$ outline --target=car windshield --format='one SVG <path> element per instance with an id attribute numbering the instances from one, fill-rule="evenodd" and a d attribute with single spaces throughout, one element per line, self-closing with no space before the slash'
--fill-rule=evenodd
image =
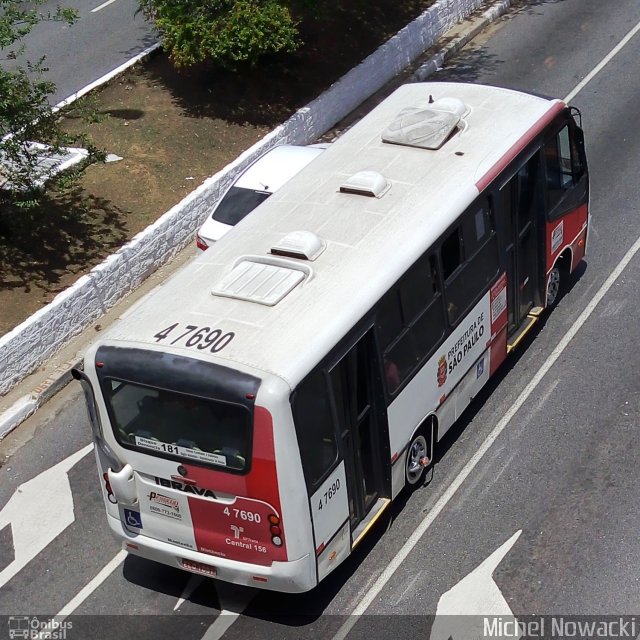
<path id="1" fill-rule="evenodd" d="M 212 218 L 217 221 L 230 225 L 235 225 L 262 202 L 269 197 L 270 193 L 268 192 L 248 189 L 234 186 L 228 191 L 212 214 Z"/>
<path id="2" fill-rule="evenodd" d="M 106 382 L 106 399 L 116 438 L 124 447 L 142 450 L 146 453 L 229 469 L 235 471 L 247 470 L 251 436 L 251 413 L 246 407 L 217 400 L 209 399 L 163 390 L 110 378 Z"/>

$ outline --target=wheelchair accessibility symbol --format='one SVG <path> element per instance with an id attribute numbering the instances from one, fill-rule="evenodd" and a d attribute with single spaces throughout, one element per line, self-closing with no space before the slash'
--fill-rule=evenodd
<path id="1" fill-rule="evenodd" d="M 140 529 L 144 528 L 143 527 L 140 512 L 134 511 L 128 509 L 124 509 L 124 516 L 125 524 L 129 527 Z"/>

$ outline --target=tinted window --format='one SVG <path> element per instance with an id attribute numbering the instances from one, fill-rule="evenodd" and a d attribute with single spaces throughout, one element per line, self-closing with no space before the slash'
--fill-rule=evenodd
<path id="1" fill-rule="evenodd" d="M 260 204 L 269 197 L 270 193 L 262 191 L 258 191 L 237 187 L 231 187 L 212 214 L 213 219 L 229 225 L 235 225 Z"/>
<path id="2" fill-rule="evenodd" d="M 480 207 L 474 211 L 468 212 L 463 219 L 463 232 L 464 250 L 465 258 L 468 259 L 474 255 L 484 244 L 487 240 L 492 230 L 488 208 Z"/>
<path id="3" fill-rule="evenodd" d="M 557 135 L 545 142 L 544 147 L 546 182 L 548 197 L 548 208 L 552 208 L 561 200 L 564 193 L 574 185 L 574 163 L 572 159 L 572 149 L 570 141 L 569 127 L 565 126 Z"/>
<path id="4" fill-rule="evenodd" d="M 116 438 L 123 445 L 141 450 L 151 455 L 170 456 L 190 462 L 202 463 L 237 471 L 248 469 L 251 440 L 251 412 L 245 407 L 229 403 L 163 390 L 110 378 L 106 380 L 103 387 Z"/>
<path id="5" fill-rule="evenodd" d="M 462 247 L 460 235 L 460 231 L 457 227 L 447 236 L 443 242 L 441 250 L 441 255 L 443 271 L 443 277 L 446 281 L 460 265 L 463 259 L 462 254 Z"/>
<path id="6" fill-rule="evenodd" d="M 399 288 L 396 285 L 389 293 L 384 296 L 379 305 L 377 311 L 377 324 L 379 340 L 383 350 L 389 346 L 404 329 L 404 325 L 400 300 Z"/>
<path id="7" fill-rule="evenodd" d="M 377 310 L 377 323 L 379 340 L 382 348 L 387 390 L 392 395 L 436 346 L 445 329 L 442 301 L 438 287 L 435 260 L 424 255 L 382 299 Z"/>
<path id="8" fill-rule="evenodd" d="M 445 296 L 448 319 L 451 324 L 455 324 L 469 309 L 486 289 L 496 275 L 499 269 L 497 242 L 491 212 L 488 201 L 484 201 L 483 206 L 470 208 L 462 217 L 462 228 L 464 252 L 464 261 L 461 268 L 456 271 L 449 271 L 453 265 L 452 257 L 455 253 L 455 239 L 460 237 L 457 229 L 446 238 L 441 249 L 441 255 L 445 280 Z"/>
<path id="9" fill-rule="evenodd" d="M 315 371 L 296 391 L 293 402 L 293 414 L 297 436 L 307 487 L 312 490 L 317 486 L 324 476 L 333 466 L 337 459 L 338 453 L 334 425 L 325 375 L 323 371 Z"/>
<path id="10" fill-rule="evenodd" d="M 402 279 L 399 289 L 402 312 L 405 324 L 410 324 L 432 299 L 436 291 L 429 262 L 426 258 L 422 258 L 408 271 Z"/>

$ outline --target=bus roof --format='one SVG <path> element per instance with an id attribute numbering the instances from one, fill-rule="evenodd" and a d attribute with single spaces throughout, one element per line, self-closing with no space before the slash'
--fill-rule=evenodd
<path id="1" fill-rule="evenodd" d="M 541 131 L 565 105 L 561 102 L 495 87 L 450 83 L 415 83 L 400 87 L 216 244 L 135 305 L 101 340 L 105 342 L 178 352 L 197 358 L 213 357 L 222 364 L 247 366 L 279 375 L 294 388 L 479 194 L 480 190 Z M 236 334 L 215 357 L 185 346 L 167 346 L 186 325 L 215 328 Z M 425 114 L 409 112 L 385 136 L 404 138 L 411 144 L 432 144 L 446 126 L 454 131 L 439 149 L 433 150 L 382 141 L 382 134 L 407 106 L 431 110 L 431 122 L 424 125 Z M 307 245 L 310 252 L 321 253 L 311 260 L 274 256 L 269 252 L 290 233 L 300 231 L 312 232 L 307 236 L 296 237 L 288 244 Z M 153 336 L 174 323 L 180 324 L 171 337 L 159 344 Z M 369 190 L 379 195 L 361 195 Z"/>

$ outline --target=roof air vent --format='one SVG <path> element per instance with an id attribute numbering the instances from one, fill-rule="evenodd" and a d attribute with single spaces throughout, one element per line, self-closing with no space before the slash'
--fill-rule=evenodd
<path id="1" fill-rule="evenodd" d="M 231 270 L 211 291 L 213 295 L 247 301 L 269 306 L 277 304 L 302 282 L 312 274 L 309 266 L 288 263 L 284 260 L 262 256 L 246 256 L 239 259 Z"/>
<path id="2" fill-rule="evenodd" d="M 312 261 L 316 259 L 326 248 L 326 243 L 322 239 L 312 232 L 308 231 L 294 231 L 283 237 L 281 241 L 270 249 L 271 254 Z"/>
<path id="3" fill-rule="evenodd" d="M 381 198 L 390 187 L 390 183 L 384 176 L 377 172 L 373 171 L 360 171 L 353 175 L 342 183 L 340 190 L 341 193 L 348 193 L 372 197 Z"/>
<path id="4" fill-rule="evenodd" d="M 441 98 L 432 103 L 427 107 L 409 107 L 402 110 L 382 134 L 383 142 L 435 150 L 439 149 L 458 125 L 462 116 L 468 110 L 463 102 L 455 98 Z"/>

